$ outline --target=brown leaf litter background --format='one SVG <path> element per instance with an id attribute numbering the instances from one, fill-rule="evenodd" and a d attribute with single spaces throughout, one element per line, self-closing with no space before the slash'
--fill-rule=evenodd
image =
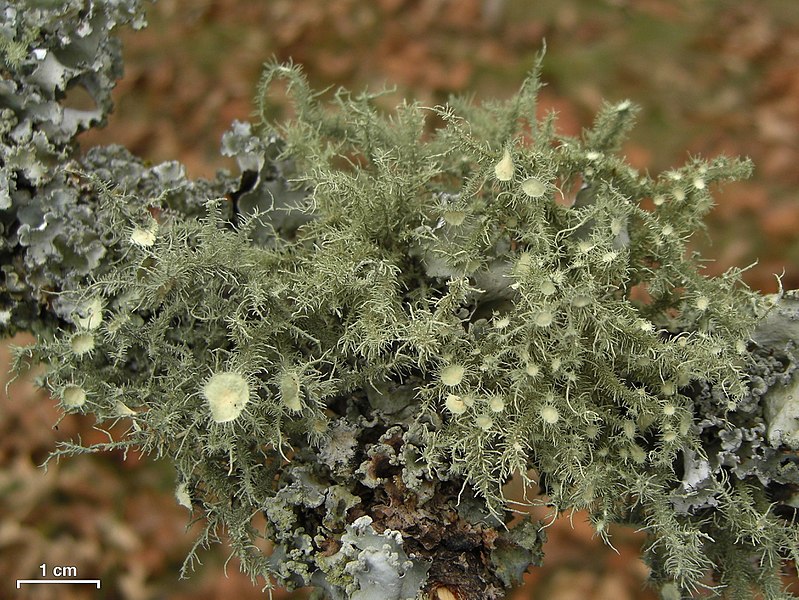
<path id="1" fill-rule="evenodd" d="M 732 266 L 756 265 L 744 275 L 748 285 L 769 294 L 777 290 L 778 273 L 786 289 L 799 288 L 799 4 L 792 0 L 534 0 L 162 0 L 148 8 L 150 28 L 123 34 L 126 71 L 115 92 L 117 107 L 106 129 L 82 135 L 81 145 L 119 143 L 154 163 L 178 158 L 193 176 L 212 176 L 217 169 L 235 166 L 218 155 L 219 139 L 233 119 L 249 119 L 260 66 L 272 56 L 301 63 L 316 89 L 341 85 L 357 91 L 397 85 L 390 99 L 415 98 L 428 105 L 443 102 L 452 93 L 474 93 L 478 98 L 507 97 L 516 90 L 544 41 L 547 45 L 541 106 L 558 111 L 560 131 L 574 135 L 589 124 L 602 99 L 617 101 L 627 98 L 642 106 L 639 123 L 623 151 L 635 166 L 654 173 L 683 163 L 689 156 L 746 155 L 757 165 L 753 179 L 718 189 L 707 236 L 696 236 L 695 245 L 708 259 L 707 274 L 717 274 Z M 22 379 L 0 396 L 0 598 L 26 599 L 208 600 L 262 598 L 266 595 L 239 574 L 235 559 L 224 565 L 229 553 L 223 545 L 201 554 L 203 563 L 190 580 L 178 581 L 178 571 L 198 529 L 185 530 L 190 515 L 173 500 L 174 473 L 168 464 L 130 453 L 86 456 L 51 463 L 46 473 L 39 467 L 58 441 L 80 437 L 85 443 L 106 439 L 89 417 L 60 419 L 55 404 Z M 645 585 L 647 570 L 638 557 L 643 534 L 617 527 L 612 538 L 617 554 L 594 536 L 582 513 L 561 516 L 549 529 L 545 566 L 529 574 L 527 586 L 511 594 L 512 600 L 632 600 L 657 598 Z M 76 566 L 81 577 L 103 579 L 103 589 L 75 586 L 13 589 L 16 578 L 38 578 L 40 564 Z M 307 592 L 275 593 L 275 598 L 306 598 Z M 8 364 L 6 344 L 0 362 Z"/>

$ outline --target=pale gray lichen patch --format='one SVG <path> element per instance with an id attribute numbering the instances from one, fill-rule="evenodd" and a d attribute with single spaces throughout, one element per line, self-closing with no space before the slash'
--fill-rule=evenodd
<path id="1" fill-rule="evenodd" d="M 528 518 L 509 531 L 503 531 L 495 543 L 495 547 L 491 552 L 491 560 L 496 570 L 496 573 L 506 587 L 510 588 L 522 584 L 524 575 L 532 564 L 541 564 L 543 560 L 542 544 L 546 539 L 545 530 L 536 522 Z"/>
<path id="2" fill-rule="evenodd" d="M 320 460 L 334 472 L 338 472 L 347 469 L 354 458 L 358 444 L 357 435 L 358 430 L 357 426 L 342 420 L 338 420 L 328 428 L 328 434 L 320 445 L 319 454 Z"/>
<path id="3" fill-rule="evenodd" d="M 344 570 L 357 581 L 357 589 L 351 590 L 350 599 L 355 600 L 415 600 L 425 580 L 429 565 L 427 561 L 409 559 L 402 546 L 402 535 L 397 531 L 385 530 L 379 534 L 371 527 L 372 519 L 368 516 L 363 516 L 353 522 L 342 537 L 342 547 L 340 551 L 347 560 Z"/>
<path id="4" fill-rule="evenodd" d="M 752 335 L 752 339 L 760 346 L 783 350 L 789 342 L 797 343 L 799 339 L 799 290 L 791 290 L 780 294 L 770 295 L 765 297 L 767 312 Z"/>
<path id="5" fill-rule="evenodd" d="M 740 481 L 756 478 L 777 502 L 778 510 L 787 509 L 789 514 L 796 505 L 796 492 L 799 488 L 799 470 L 794 454 L 799 445 L 799 395 L 797 391 L 799 357 L 792 331 L 798 319 L 796 292 L 767 297 L 765 314 L 752 334 L 752 342 L 747 352 L 747 393 L 736 405 L 734 410 L 728 410 L 723 390 L 697 382 L 690 393 L 694 400 L 697 417 L 696 425 L 703 441 L 702 454 L 687 448 L 683 453 L 682 481 L 671 496 L 676 511 L 686 514 L 710 507 L 717 507 L 722 501 L 722 489 L 718 482 L 730 474 Z"/>
<path id="6" fill-rule="evenodd" d="M 799 377 L 795 373 L 788 385 L 778 385 L 771 387 L 764 397 L 764 418 L 768 426 L 767 434 L 769 443 L 774 447 L 785 446 L 793 450 L 799 449 Z"/>

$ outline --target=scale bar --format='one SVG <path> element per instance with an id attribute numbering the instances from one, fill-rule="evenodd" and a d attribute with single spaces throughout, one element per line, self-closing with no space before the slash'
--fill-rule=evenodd
<path id="1" fill-rule="evenodd" d="M 16 588 L 20 589 L 23 584 L 64 584 L 68 583 L 81 584 L 95 584 L 97 589 L 101 589 L 101 580 L 97 579 L 59 579 L 51 580 L 37 579 L 35 580 L 31 579 L 29 580 L 16 580 Z"/>

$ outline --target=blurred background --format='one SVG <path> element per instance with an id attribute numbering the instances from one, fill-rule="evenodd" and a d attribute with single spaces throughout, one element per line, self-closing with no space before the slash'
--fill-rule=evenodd
<path id="1" fill-rule="evenodd" d="M 506 98 L 516 90 L 546 39 L 542 110 L 557 110 L 561 132 L 576 135 L 591 121 L 602 100 L 619 101 L 628 97 L 642 107 L 638 123 L 623 151 L 634 166 L 655 173 L 682 164 L 690 156 L 742 155 L 751 157 L 756 167 L 753 178 L 715 190 L 717 205 L 708 219 L 708 235 L 697 235 L 693 245 L 707 258 L 707 274 L 758 263 L 743 275 L 749 287 L 771 294 L 778 289 L 777 273 L 788 290 L 799 286 L 799 3 L 792 0 L 372 0 L 161 0 L 148 7 L 150 26 L 142 32 L 123 32 L 126 72 L 116 89 L 116 110 L 105 129 L 82 135 L 82 148 L 117 142 L 153 163 L 174 159 L 183 161 L 192 177 L 212 177 L 216 170 L 235 166 L 218 155 L 220 138 L 233 119 L 249 119 L 261 65 L 272 57 L 301 63 L 315 89 L 341 85 L 356 91 L 396 86 L 388 105 L 408 96 L 431 106 L 454 94 L 473 94 L 478 98 Z M 54 404 L 22 379 L 0 393 L 0 598 L 182 599 L 263 598 L 264 594 L 239 573 L 235 559 L 230 561 L 224 544 L 200 554 L 203 562 L 190 580 L 178 581 L 179 569 L 199 527 L 186 528 L 191 516 L 174 501 L 174 476 L 169 464 L 131 453 L 73 458 L 39 468 L 58 441 L 77 438 L 89 443 L 106 439 L 90 418 L 60 418 Z M 593 536 L 583 514 L 561 517 L 549 529 L 545 566 L 528 575 L 528 586 L 512 594 L 512 600 L 625 600 L 656 598 L 645 586 L 647 570 L 638 558 L 643 535 L 621 528 L 614 531 L 615 552 Z M 68 587 L 15 591 L 14 579 L 38 577 L 40 564 L 77 566 L 81 577 L 103 579 L 103 589 Z M 303 591 L 274 598 L 306 598 Z M 7 365 L 7 342 L 0 361 Z"/>

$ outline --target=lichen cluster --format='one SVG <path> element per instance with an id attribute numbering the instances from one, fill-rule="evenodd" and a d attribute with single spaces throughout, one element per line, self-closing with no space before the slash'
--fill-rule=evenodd
<path id="1" fill-rule="evenodd" d="M 129 24 L 138 29 L 145 24 L 140 0 L 93 2 L 72 0 L 60 2 L 0 2 L 0 54 L 3 77 L 0 87 L 0 211 L 2 287 L 0 291 L 0 326 L 7 335 L 24 329 L 43 333 L 72 318 L 76 306 L 54 292 L 73 289 L 117 260 L 114 251 L 117 234 L 107 212 L 99 209 L 97 190 L 77 173 L 87 173 L 129 192 L 130 207 L 143 220 L 141 208 L 149 205 L 151 198 L 162 196 L 178 209 L 198 210 L 196 198 L 223 194 L 231 185 L 224 177 L 215 183 L 187 180 L 182 165 L 176 162 L 150 167 L 121 147 L 93 148 L 86 157 L 77 157 L 77 134 L 104 123 L 112 107 L 111 94 L 115 81 L 123 74 L 119 40 L 111 34 L 118 25 Z"/>
<path id="2" fill-rule="evenodd" d="M 779 562 L 798 553 L 792 513 L 772 511 L 774 487 L 797 483 L 779 448 L 798 445 L 783 400 L 760 401 L 767 387 L 790 382 L 795 356 L 764 367 L 774 351 L 751 333 L 769 307 L 741 284 L 738 269 L 709 279 L 686 244 L 712 206 L 711 185 L 748 174 L 748 161 L 692 158 L 686 166 L 654 177 L 631 168 L 618 153 L 637 109 L 628 101 L 604 105 L 592 127 L 576 138 L 557 134 L 554 113 L 537 120 L 540 60 L 515 97 L 481 105 L 458 100 L 433 108 L 407 102 L 388 115 L 377 108 L 374 95 L 336 91 L 325 103 L 294 65 L 268 64 L 258 90 L 259 123 L 235 123 L 223 139 L 222 153 L 239 161 L 240 177 L 221 174 L 214 182 L 189 182 L 176 162 L 148 168 L 120 148 L 96 149 L 78 160 L 48 149 L 49 163 L 4 161 L 8 194 L 3 269 L 6 330 L 31 326 L 42 332 L 36 345 L 17 351 L 18 366 L 37 360 L 49 365 L 43 383 L 69 412 L 93 413 L 100 423 L 129 422 L 125 438 L 89 450 L 132 445 L 175 463 L 177 501 L 207 519 L 200 545 L 226 530 L 247 571 L 287 586 L 316 585 L 332 598 L 411 598 L 441 585 L 458 586 L 471 597 L 498 598 L 540 559 L 541 532 L 529 519 L 510 529 L 503 486 L 515 475 L 556 510 L 585 509 L 601 536 L 617 521 L 647 529 L 653 578 L 667 596 L 695 590 L 709 571 L 736 597 L 747 598 L 753 585 L 780 599 Z M 51 37 L 41 18 L 35 28 L 5 7 L 6 123 L 3 152 L 22 152 L 16 131 L 40 138 L 53 129 L 7 90 L 28 84 L 24 72 L 53 73 L 35 51 L 41 42 L 62 50 L 43 53 L 63 67 L 72 39 L 109 59 L 99 32 L 118 18 L 109 6 L 89 3 L 73 36 Z M 296 117 L 283 125 L 267 121 L 268 94 L 275 79 L 285 79 Z M 26 101 L 43 92 L 56 115 L 66 75 L 19 92 Z M 269 557 L 254 549 L 260 536 L 276 543 Z M 102 73 L 109 60 L 79 64 Z M 78 125 L 59 142 L 66 153 Z M 760 392 L 755 373 L 769 373 Z"/>

